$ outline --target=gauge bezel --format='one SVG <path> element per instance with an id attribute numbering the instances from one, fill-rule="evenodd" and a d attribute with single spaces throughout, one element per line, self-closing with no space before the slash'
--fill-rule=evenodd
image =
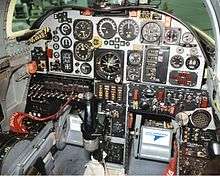
<path id="1" fill-rule="evenodd" d="M 75 39 L 81 41 L 91 40 L 93 35 L 93 24 L 91 20 L 85 19 L 78 19 L 74 21 L 73 26 L 73 34 Z M 89 30 L 88 29 L 87 27 L 88 32 L 89 31 L 89 34 L 85 37 L 81 37 L 79 36 L 79 32 L 77 32 L 76 28 L 79 23 L 85 23 L 90 27 Z"/>
<path id="2" fill-rule="evenodd" d="M 183 56 L 179 55 L 176 55 L 172 56 L 170 60 L 170 64 L 172 67 L 178 69 L 176 68 L 181 68 L 184 64 L 184 60 Z M 181 58 L 181 60 L 182 64 L 178 66 L 174 65 L 173 62 L 174 64 L 173 59 L 177 57 L 178 57 L 180 57 L 177 59 Z"/>
<path id="3" fill-rule="evenodd" d="M 97 27 L 97 31 L 99 36 L 104 39 L 110 39 L 114 37 L 116 35 L 117 31 L 117 25 L 115 21 L 111 18 L 103 18 L 98 22 Z M 104 34 L 101 28 L 105 23 L 109 23 L 112 27 L 112 28 L 111 30 L 112 34 L 108 36 L 105 35 L 107 34 Z M 112 29 L 116 28 L 115 29 L 115 30 Z"/>
<path id="4" fill-rule="evenodd" d="M 90 74 L 92 70 L 92 66 L 88 63 L 83 63 L 80 65 L 80 69 L 81 73 L 86 75 Z M 82 70 L 83 65 L 85 65 L 89 66 L 90 71 L 88 72 L 84 72 L 82 71 L 83 69 Z"/>
<path id="5" fill-rule="evenodd" d="M 119 35 L 123 40 L 128 41 L 132 41 L 136 39 L 139 34 L 139 26 L 134 20 L 130 19 L 126 19 L 122 21 L 121 21 L 118 27 L 118 31 Z M 132 37 L 130 38 L 129 39 L 126 35 L 122 35 L 124 34 L 123 27 L 127 24 L 129 23 L 130 21 L 130 23 L 134 29 L 134 32 Z"/>
<path id="6" fill-rule="evenodd" d="M 141 78 L 141 69 L 138 67 L 133 66 L 129 66 L 127 69 L 127 80 L 129 81 L 140 82 Z M 135 77 L 136 75 L 136 78 L 134 79 L 133 80 L 130 76 L 131 72 L 129 75 L 129 71 L 133 70 L 132 69 L 136 71 L 131 73 L 136 73 Z"/>
<path id="7" fill-rule="evenodd" d="M 160 41 L 161 38 L 163 33 L 163 30 L 160 24 L 156 22 L 152 21 L 146 23 L 142 26 L 141 31 L 141 36 L 143 40 L 142 42 L 145 42 L 152 43 Z M 156 39 L 152 40 L 147 39 L 144 35 L 144 31 L 147 25 L 148 25 L 151 24 L 157 25 L 157 28 L 158 26 L 160 31 L 159 32 L 160 34 Z"/>
<path id="8" fill-rule="evenodd" d="M 98 49 L 100 50 L 96 50 L 95 55 L 95 68 L 96 68 L 95 72 L 97 77 L 99 78 L 110 81 L 115 80 L 117 78 L 122 78 L 123 70 L 123 61 L 124 51 L 120 50 L 116 50 L 102 49 Z M 119 62 L 118 61 L 119 66 L 118 67 L 115 71 L 111 73 L 104 71 L 101 65 L 102 60 L 107 54 L 111 54 L 115 56 Z"/>
<path id="9" fill-rule="evenodd" d="M 129 50 L 128 53 L 128 57 L 127 55 L 128 59 L 127 58 L 128 62 L 128 65 L 133 65 L 134 66 L 141 65 L 142 64 L 143 56 L 143 52 L 138 50 Z M 139 60 L 140 58 L 139 62 L 133 63 L 135 62 L 131 61 L 131 55 L 133 55 L 137 53 L 139 56 Z"/>
<path id="10" fill-rule="evenodd" d="M 200 62 L 199 58 L 197 56 L 193 55 L 187 58 L 185 63 L 186 67 L 190 70 L 194 70 L 198 69 L 201 63 Z M 197 62 L 197 64 L 193 67 L 194 68 L 190 67 L 188 63 L 190 59 L 191 59 L 194 58 Z"/>
<path id="11" fill-rule="evenodd" d="M 74 56 L 77 61 L 79 61 L 88 62 L 92 60 L 93 56 L 93 54 L 92 43 L 90 42 L 76 41 L 74 44 Z M 88 50 L 90 51 L 86 53 L 89 53 L 88 57 L 87 57 L 84 59 L 83 59 L 77 54 L 78 52 L 76 50 L 78 45 L 81 45 L 79 44 L 86 45 L 90 45 L 91 50 Z"/>
<path id="12" fill-rule="evenodd" d="M 181 36 L 181 29 L 179 28 L 171 28 L 166 30 L 165 29 L 164 37 L 164 41 L 166 44 L 170 44 L 170 45 L 174 44 L 178 44 L 180 40 Z M 177 39 L 174 40 L 172 37 L 172 41 L 167 40 L 167 36 L 168 32 L 172 32 L 170 31 L 175 31 L 177 35 Z"/>
<path id="13" fill-rule="evenodd" d="M 70 25 L 71 24 L 66 23 L 62 23 L 59 28 L 62 35 L 70 35 L 72 31 L 72 29 Z M 68 26 L 69 30 L 68 32 L 64 32 L 62 28 L 64 25 Z"/>

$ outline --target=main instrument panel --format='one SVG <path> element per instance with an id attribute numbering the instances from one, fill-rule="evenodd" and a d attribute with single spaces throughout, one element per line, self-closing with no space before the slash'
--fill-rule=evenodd
<path id="1" fill-rule="evenodd" d="M 114 15 L 110 14 L 102 15 L 92 11 L 68 10 L 55 13 L 46 18 L 41 27 L 45 26 L 50 28 L 52 35 L 52 40 L 45 43 L 39 42 L 33 49 L 31 53 L 32 59 L 37 61 L 38 65 L 38 71 L 44 73 L 57 74 L 78 77 L 109 81 L 115 83 L 127 83 L 131 82 L 148 83 L 154 83 L 178 87 L 188 87 L 200 89 L 204 70 L 205 61 L 205 57 L 195 35 L 192 31 L 181 22 L 175 18 L 167 14 L 153 10 L 145 10 L 131 10 L 125 15 Z"/>
<path id="2" fill-rule="evenodd" d="M 210 105 L 208 92 L 201 89 L 206 59 L 197 37 L 190 28 L 174 17 L 163 12 L 153 9 L 129 9 L 126 13 L 117 11 L 113 13 L 107 11 L 102 13 L 98 11 L 86 9 L 78 10 L 68 9 L 51 14 L 45 18 L 40 27 L 50 27 L 51 39 L 39 41 L 33 45 L 31 52 L 31 59 L 37 63 L 38 74 L 31 79 L 28 94 L 26 112 L 40 117 L 54 113 L 65 101 L 68 96 L 76 93 L 93 92 L 99 100 L 103 100 L 99 108 L 98 117 L 107 114 L 108 127 L 106 131 L 107 139 L 105 149 L 107 162 L 121 164 L 128 168 L 128 160 L 131 149 L 129 144 L 129 130 L 141 128 L 145 130 L 149 127 L 160 127 L 170 123 L 170 118 L 182 121 L 189 137 L 193 132 L 192 128 L 198 128 L 202 135 L 207 129 L 214 130 L 213 114 Z M 180 162 L 186 157 L 184 150 L 188 147 L 181 149 Z M 191 173 L 186 170 L 187 166 L 183 165 L 180 173 Z M 183 136 L 184 144 L 189 145 L 196 142 L 184 141 L 187 136 Z M 163 116 L 162 120 L 158 122 L 158 116 Z M 202 142 L 201 147 L 204 147 Z"/>

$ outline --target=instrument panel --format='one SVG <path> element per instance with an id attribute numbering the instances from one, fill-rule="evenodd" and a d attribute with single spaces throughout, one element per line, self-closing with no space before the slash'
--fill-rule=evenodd
<path id="1" fill-rule="evenodd" d="M 177 87 L 188 87 L 200 89 L 204 70 L 205 61 L 205 57 L 196 37 L 190 29 L 176 18 L 162 12 L 152 9 L 144 10 L 130 10 L 127 15 L 105 15 L 101 16 L 92 11 L 88 14 L 78 10 L 66 10 L 52 14 L 45 19 L 40 27 L 46 26 L 50 28 L 52 36 L 52 40 L 46 42 L 42 41 L 38 42 L 33 48 L 31 54 L 32 59 L 37 61 L 38 65 L 38 71 L 42 73 L 59 74 L 69 76 L 95 79 L 98 80 L 103 80 L 114 83 L 127 83 L 131 82 L 146 83 L 154 83 Z M 41 52 L 36 54 L 36 50 Z"/>

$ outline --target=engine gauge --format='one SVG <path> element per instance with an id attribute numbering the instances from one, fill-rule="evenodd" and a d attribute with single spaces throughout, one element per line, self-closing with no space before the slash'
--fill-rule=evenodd
<path id="1" fill-rule="evenodd" d="M 129 67 L 127 71 L 127 80 L 134 81 L 139 81 L 141 76 L 141 69 L 138 67 Z"/>
<path id="2" fill-rule="evenodd" d="M 172 57 L 170 61 L 170 64 L 173 66 L 171 67 L 177 68 L 181 68 L 184 64 L 184 58 L 180 55 L 176 55 Z"/>
<path id="3" fill-rule="evenodd" d="M 135 21 L 130 19 L 125 19 L 127 20 L 123 20 L 119 25 L 119 34 L 121 38 L 127 41 L 131 41 L 135 39 L 138 35 L 139 31 L 139 27 Z"/>
<path id="4" fill-rule="evenodd" d="M 198 57 L 196 56 L 193 56 L 189 57 L 186 61 L 186 67 L 191 70 L 193 70 L 197 69 L 200 65 L 200 61 Z"/>
<path id="5" fill-rule="evenodd" d="M 74 38 L 77 40 L 90 40 L 92 38 L 93 30 L 93 23 L 89 20 L 85 20 L 86 19 L 82 20 L 75 20 L 73 26 L 74 24 Z"/>
<path id="6" fill-rule="evenodd" d="M 155 42 L 159 40 L 162 34 L 162 30 L 159 24 L 158 24 L 154 22 L 150 22 L 146 23 L 142 28 L 141 33 L 143 39 L 147 42 L 151 43 Z"/>
<path id="7" fill-rule="evenodd" d="M 184 43 L 191 43 L 193 41 L 194 37 L 192 33 L 188 32 L 187 32 L 183 34 L 182 39 Z"/>
<path id="8" fill-rule="evenodd" d="M 93 54 L 92 43 L 88 42 L 75 42 L 74 47 L 74 55 L 76 60 L 81 61 L 90 61 L 92 58 Z"/>
<path id="9" fill-rule="evenodd" d="M 91 73 L 92 68 L 90 64 L 86 63 L 83 63 L 80 67 L 80 69 L 82 73 L 87 75 L 87 74 Z"/>
<path id="10" fill-rule="evenodd" d="M 165 32 L 165 42 L 168 44 L 175 44 L 179 42 L 180 36 L 180 30 L 176 28 L 172 28 L 174 29 L 170 29 Z"/>
<path id="11" fill-rule="evenodd" d="M 176 114 L 176 117 L 175 117 L 178 123 L 179 122 L 182 124 L 180 125 L 186 126 L 187 125 L 189 121 L 189 117 L 188 114 L 187 114 L 184 112 L 178 112 L 180 113 Z"/>
<path id="12" fill-rule="evenodd" d="M 105 18 L 101 19 L 98 23 L 97 28 L 99 36 L 105 39 L 109 39 L 115 36 L 115 35 L 117 31 L 117 26 L 115 22 L 115 21 L 110 18 Z"/>
<path id="13" fill-rule="evenodd" d="M 142 58 L 142 53 L 138 51 L 133 51 L 135 52 L 131 52 L 128 57 L 129 66 L 130 65 L 137 65 L 141 64 Z"/>
<path id="14" fill-rule="evenodd" d="M 96 71 L 98 75 L 99 76 L 104 79 L 111 80 L 113 80 L 116 76 L 120 74 L 121 72 L 122 65 L 121 60 L 118 54 L 114 52 L 110 51 L 103 53 L 97 58 L 95 65 L 96 63 Z"/>

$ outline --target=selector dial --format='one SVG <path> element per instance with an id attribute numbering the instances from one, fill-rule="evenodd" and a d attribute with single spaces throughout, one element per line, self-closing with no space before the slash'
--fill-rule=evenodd
<path id="1" fill-rule="evenodd" d="M 115 22 L 115 21 L 110 18 L 105 18 L 101 19 L 98 23 L 98 26 L 97 27 L 99 36 L 105 39 L 109 39 L 115 36 L 115 35 L 117 31 L 117 26 Z"/>
<path id="2" fill-rule="evenodd" d="M 121 38 L 127 41 L 131 41 L 135 39 L 137 36 L 139 32 L 139 27 L 135 21 L 130 19 L 125 19 L 127 20 L 123 20 L 119 25 L 119 34 Z"/>

